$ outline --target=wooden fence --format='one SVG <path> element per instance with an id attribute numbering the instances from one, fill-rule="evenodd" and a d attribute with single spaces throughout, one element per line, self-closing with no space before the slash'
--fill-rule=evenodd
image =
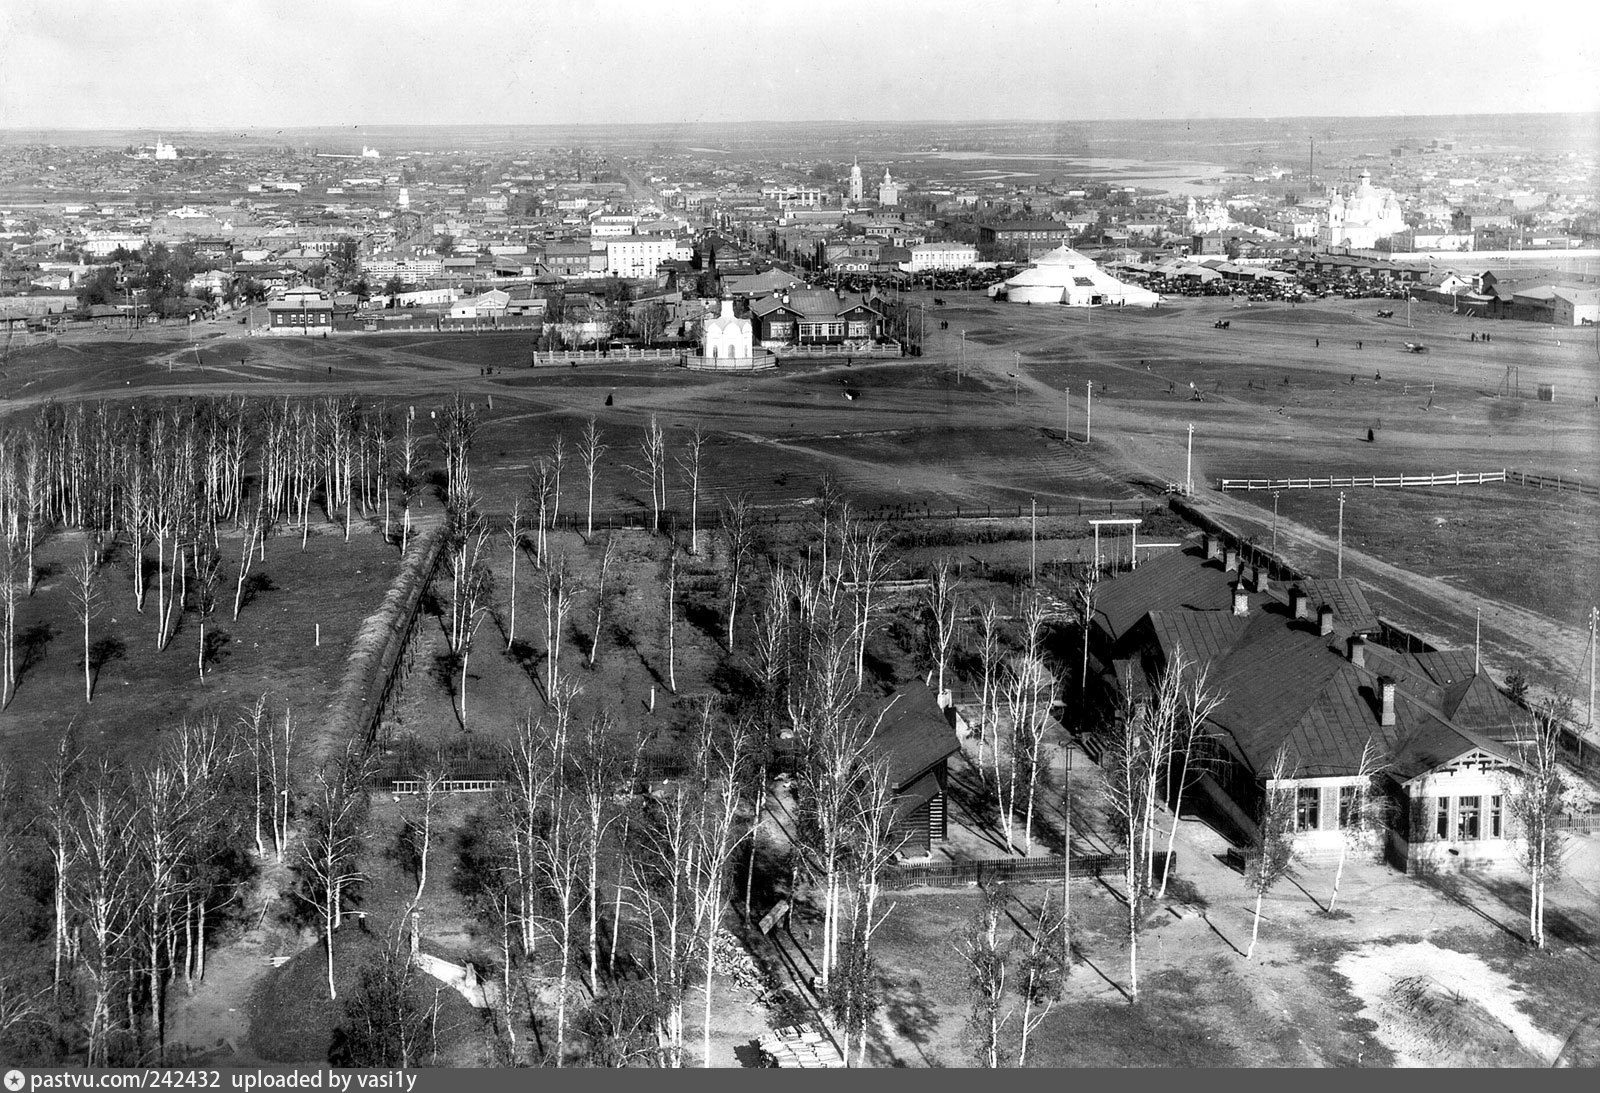
<path id="1" fill-rule="evenodd" d="M 441 781 L 438 787 L 439 792 L 448 794 L 494 792 L 502 783 L 497 779 L 447 779 Z M 396 794 L 416 794 L 422 791 L 424 783 L 420 778 L 397 778 L 391 780 L 391 791 Z"/>
<path id="2" fill-rule="evenodd" d="M 1472 485 L 1507 482 L 1508 471 L 1476 472 L 1456 472 L 1420 475 L 1295 477 L 1256 479 L 1221 479 L 1219 487 L 1223 492 L 1236 491 L 1267 491 L 1309 489 L 1405 487 L 1430 487 L 1460 485 Z"/>
<path id="3" fill-rule="evenodd" d="M 1039 519 L 1128 514 L 1147 516 L 1166 508 L 1160 501 L 1146 498 L 1118 499 L 1082 498 L 1037 505 L 1036 511 L 1021 503 L 962 506 L 946 509 L 898 507 L 852 508 L 854 515 L 867 520 L 880 520 L 888 524 L 956 520 L 1019 520 L 1035 514 Z M 596 510 L 592 517 L 596 530 L 650 529 L 653 513 L 643 508 L 631 510 Z M 817 520 L 815 512 L 798 499 L 755 512 L 753 521 L 759 525 L 778 525 Z M 661 527 L 664 531 L 685 532 L 690 529 L 689 513 L 672 509 L 661 512 Z M 588 515 L 584 511 L 560 513 L 553 526 L 579 532 L 587 527 Z M 721 526 L 720 514 L 702 502 L 699 518 L 699 530 L 715 530 Z M 486 514 L 488 521 L 503 523 L 510 517 L 508 513 Z"/>
<path id="4" fill-rule="evenodd" d="M 1062 877 L 1062 864 L 1059 858 L 1036 859 L 1029 858 L 898 865 L 889 867 L 882 877 L 884 888 L 897 889 L 917 887 L 958 887 L 1016 881 L 1048 881 Z M 1072 858 L 1070 876 L 1080 879 L 1120 873 L 1127 867 L 1126 855 L 1099 854 Z M 1153 855 L 1154 867 L 1158 874 L 1168 865 L 1165 853 Z M 1176 857 L 1173 853 L 1170 867 L 1175 870 Z"/>
<path id="5" fill-rule="evenodd" d="M 680 348 L 658 348 L 617 347 L 609 350 L 591 349 L 577 349 L 534 352 L 531 359 L 534 367 L 551 367 L 584 362 L 634 362 L 649 361 L 681 363 L 686 351 Z"/>
<path id="6" fill-rule="evenodd" d="M 1553 489 L 1559 492 L 1572 492 L 1600 496 L 1600 485 L 1568 476 L 1558 475 L 1552 476 L 1515 471 L 1507 471 L 1506 481 L 1526 488 L 1541 489 Z"/>

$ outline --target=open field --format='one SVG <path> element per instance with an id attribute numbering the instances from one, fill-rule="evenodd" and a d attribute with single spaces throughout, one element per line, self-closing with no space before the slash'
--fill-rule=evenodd
<path id="1" fill-rule="evenodd" d="M 527 335 L 376 334 L 315 341 L 242 337 L 238 323 L 220 322 L 185 331 L 69 335 L 56 347 L 12 354 L 0 391 L 14 411 L 55 399 L 195 394 L 351 393 L 424 412 L 459 388 L 477 401 L 483 422 L 475 455 L 475 482 L 490 510 L 503 511 L 525 490 L 531 464 L 561 434 L 569 452 L 562 508 L 577 511 L 582 473 L 572 455 L 584 419 L 595 415 L 609 447 L 598 474 L 596 507 L 643 514 L 648 496 L 637 475 L 639 438 L 654 413 L 676 455 L 695 426 L 707 433 L 702 503 L 742 489 L 761 507 L 780 511 L 811 496 L 824 472 L 834 476 L 858 508 L 973 507 L 1139 496 L 1139 489 L 1185 479 L 1187 425 L 1194 424 L 1193 477 L 1202 505 L 1241 528 L 1271 526 L 1266 494 L 1215 494 L 1207 486 L 1224 477 L 1516 469 L 1600 478 L 1600 356 L 1593 332 L 1471 320 L 1430 304 L 1378 320 L 1376 299 L 1296 305 L 1181 299 L 1153 311 L 1068 309 L 997 304 L 977 294 L 949 294 L 942 309 L 924 292 L 929 327 L 926 357 L 877 364 L 805 363 L 757 376 L 708 376 L 657 364 L 587 363 L 578 368 L 529 370 Z M 1520 663 L 1542 687 L 1574 690 L 1585 649 L 1585 597 L 1557 590 L 1595 587 L 1592 506 L 1553 492 L 1463 488 L 1417 501 L 1368 490 L 1347 507 L 1346 572 L 1370 582 L 1397 622 L 1453 644 L 1466 642 L 1482 609 L 1486 660 L 1501 674 Z M 1295 493 L 1280 503 L 1279 538 L 1320 573 L 1331 572 L 1333 530 L 1325 499 Z M 1092 442 L 1085 444 L 1085 389 L 1094 383 Z M 1555 403 L 1526 398 L 1538 383 L 1555 384 Z M 685 509 L 686 491 L 674 478 L 667 505 Z M 1404 352 L 1408 340 L 1430 345 L 1427 355 Z M 1223 315 L 1240 325 L 1224 332 L 1210 326 Z M 1468 340 L 1492 325 L 1494 342 Z"/>

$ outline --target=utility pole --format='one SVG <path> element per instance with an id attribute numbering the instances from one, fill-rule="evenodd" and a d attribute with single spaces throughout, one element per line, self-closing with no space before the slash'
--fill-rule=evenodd
<path id="1" fill-rule="evenodd" d="M 1031 522 L 1030 541 L 1030 586 L 1036 587 L 1036 554 L 1037 532 L 1037 521 L 1036 498 L 1030 498 L 1030 518 Z"/>
<path id="2" fill-rule="evenodd" d="M 1187 444 L 1185 490 L 1185 497 L 1192 497 L 1193 492 L 1192 467 L 1192 447 L 1194 431 L 1194 427 L 1191 422 L 1187 427 Z"/>
<path id="3" fill-rule="evenodd" d="M 1474 677 L 1478 676 L 1480 669 L 1481 631 L 1481 605 L 1475 609 L 1474 665 Z"/>
<path id="4" fill-rule="evenodd" d="M 1272 541 L 1272 553 L 1276 556 L 1277 533 L 1278 527 L 1278 505 L 1281 491 L 1274 490 L 1272 494 L 1274 507 L 1273 508 Z"/>
<path id="5" fill-rule="evenodd" d="M 1086 435 L 1085 440 L 1088 444 L 1092 437 L 1092 380 L 1086 384 Z"/>
<path id="6" fill-rule="evenodd" d="M 966 331 L 963 329 L 960 333 L 961 340 L 960 357 L 958 368 L 958 384 L 960 381 L 964 372 L 965 358 Z"/>
<path id="7" fill-rule="evenodd" d="M 1337 549 L 1336 560 L 1336 577 L 1342 579 L 1342 539 L 1344 508 L 1346 497 L 1345 491 L 1341 491 L 1338 498 L 1339 504 Z"/>

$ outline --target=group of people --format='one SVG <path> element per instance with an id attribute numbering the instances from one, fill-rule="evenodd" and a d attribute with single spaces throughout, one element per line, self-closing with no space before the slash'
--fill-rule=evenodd
<path id="1" fill-rule="evenodd" d="M 1480 341 L 1484 342 L 1488 342 L 1492 340 L 1492 335 L 1487 332 L 1482 333 L 1472 332 L 1470 340 L 1476 342 Z"/>

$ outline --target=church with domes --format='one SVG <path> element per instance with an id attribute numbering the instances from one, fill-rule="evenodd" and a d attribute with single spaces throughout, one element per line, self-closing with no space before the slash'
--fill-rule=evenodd
<path id="1" fill-rule="evenodd" d="M 1372 187 L 1370 172 L 1362 171 L 1356 189 L 1347 197 L 1336 192 L 1331 195 L 1325 219 L 1319 233 L 1319 244 L 1324 247 L 1340 246 L 1361 249 L 1372 249 L 1379 240 L 1403 231 L 1407 228 L 1399 202 L 1392 191 Z"/>

